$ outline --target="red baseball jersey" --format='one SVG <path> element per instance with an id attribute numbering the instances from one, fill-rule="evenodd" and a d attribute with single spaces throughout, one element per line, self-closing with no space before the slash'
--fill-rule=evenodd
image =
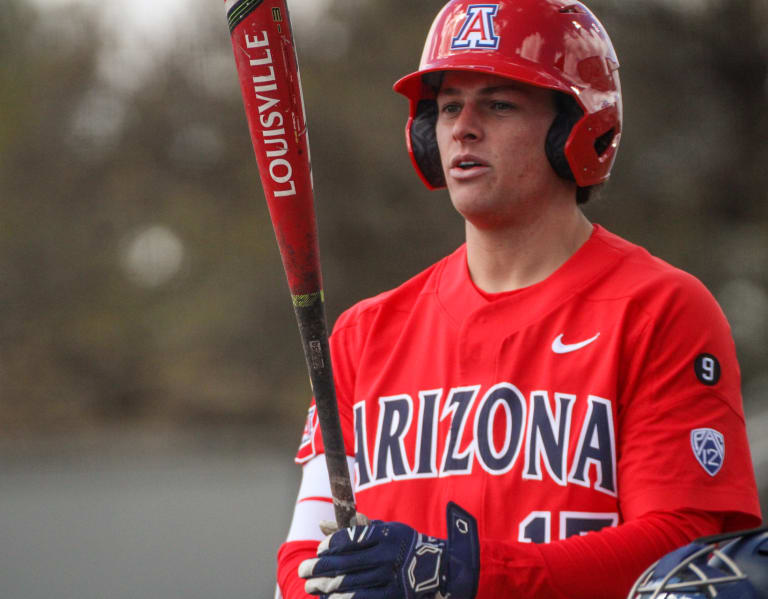
<path id="1" fill-rule="evenodd" d="M 354 487 L 359 511 L 372 518 L 401 521 L 427 534 L 445 537 L 445 505 L 454 501 L 477 517 L 481 540 L 548 542 L 622 523 L 652 512 L 691 509 L 723 512 L 729 529 L 757 525 L 760 514 L 741 401 L 739 370 L 729 326 L 716 301 L 697 279 L 650 255 L 647 251 L 595 226 L 592 237 L 562 266 L 543 282 L 516 291 L 490 295 L 475 287 L 468 273 L 465 246 L 399 287 L 353 306 L 338 319 L 331 340 L 334 373 L 347 454 L 356 458 Z M 315 410 L 311 408 L 296 462 L 301 463 L 323 451 Z"/>

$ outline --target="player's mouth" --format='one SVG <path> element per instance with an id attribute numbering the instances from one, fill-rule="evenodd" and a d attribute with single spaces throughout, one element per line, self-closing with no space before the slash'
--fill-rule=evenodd
<path id="1" fill-rule="evenodd" d="M 490 170 L 489 164 L 478 157 L 471 155 L 458 155 L 450 163 L 449 173 L 451 177 L 457 180 L 469 180 L 481 176 Z"/>

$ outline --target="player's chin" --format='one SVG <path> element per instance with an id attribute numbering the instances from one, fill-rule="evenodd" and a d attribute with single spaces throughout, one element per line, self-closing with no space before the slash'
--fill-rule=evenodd
<path id="1" fill-rule="evenodd" d="M 506 212 L 500 207 L 495 205 L 491 202 L 483 202 L 482 200 L 487 198 L 486 192 L 481 192 L 477 193 L 459 193 L 452 197 L 452 202 L 455 210 L 462 216 L 464 220 L 473 225 L 479 229 L 488 229 L 495 228 L 496 224 L 501 220 L 501 213 Z"/>
<path id="2" fill-rule="evenodd" d="M 461 181 L 456 181 L 449 179 L 447 182 L 447 188 L 452 202 L 454 206 L 460 213 L 486 210 L 492 195 L 492 187 L 487 180 L 476 179 Z"/>

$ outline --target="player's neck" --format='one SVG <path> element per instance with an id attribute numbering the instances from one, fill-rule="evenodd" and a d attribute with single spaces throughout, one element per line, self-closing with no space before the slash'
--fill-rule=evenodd
<path id="1" fill-rule="evenodd" d="M 485 292 L 496 293 L 524 288 L 544 280 L 570 258 L 589 238 L 594 228 L 578 207 L 573 204 L 573 210 L 563 211 L 532 223 L 500 229 L 479 229 L 467 221 L 466 228 L 467 256 L 469 271 L 474 283 Z"/>

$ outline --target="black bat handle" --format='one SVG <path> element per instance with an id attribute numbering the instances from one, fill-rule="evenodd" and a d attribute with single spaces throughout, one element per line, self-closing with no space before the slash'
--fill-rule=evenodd
<path id="1" fill-rule="evenodd" d="M 293 301 L 316 405 L 329 477 L 335 515 L 338 526 L 344 528 L 349 527 L 356 512 L 354 496 L 349 473 L 335 392 L 322 291 L 307 295 L 293 296 Z"/>

